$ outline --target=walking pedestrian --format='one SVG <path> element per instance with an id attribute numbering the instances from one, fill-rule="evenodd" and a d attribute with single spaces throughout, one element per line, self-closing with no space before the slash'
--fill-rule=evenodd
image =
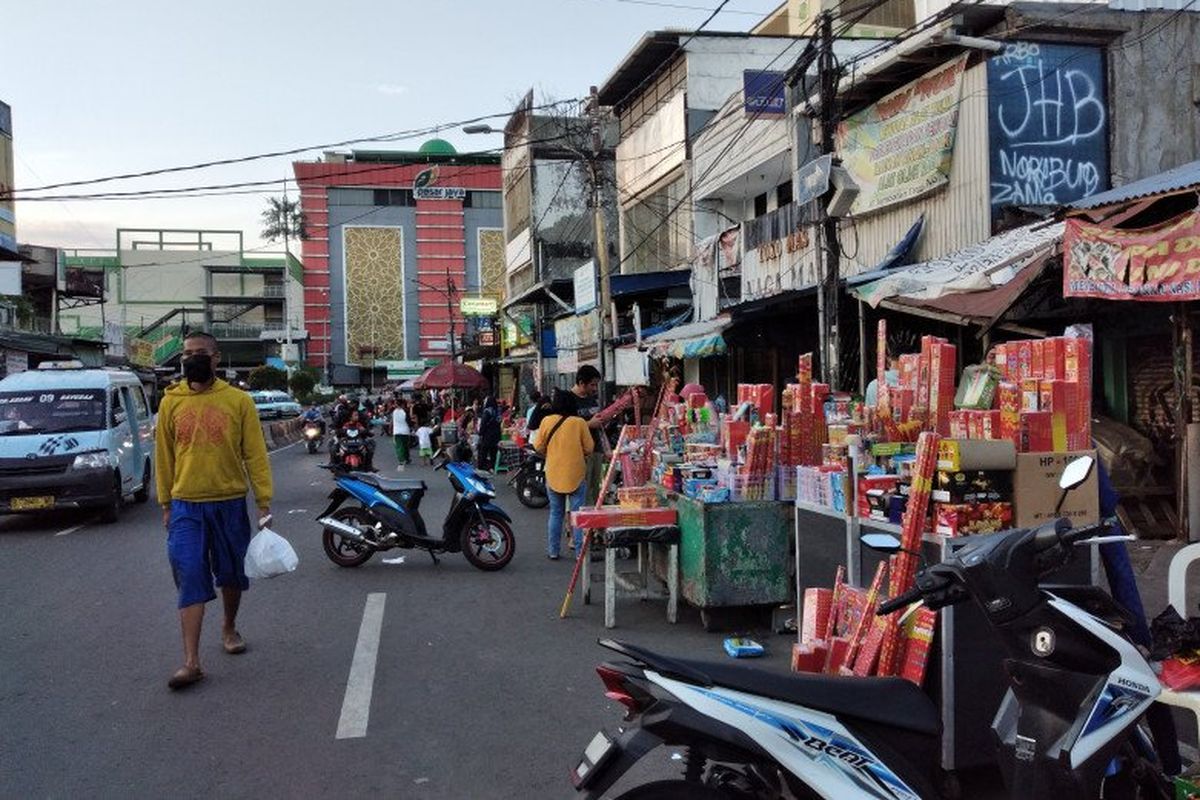
<path id="1" fill-rule="evenodd" d="M 499 444 L 502 434 L 500 415 L 496 399 L 489 395 L 484 402 L 483 409 L 480 413 L 478 420 L 478 435 L 479 439 L 477 464 L 480 469 L 489 470 L 494 468 Z"/>
<path id="2" fill-rule="evenodd" d="M 269 522 L 272 493 L 272 475 L 263 433 L 254 402 L 248 394 L 215 377 L 221 354 L 216 339 L 207 333 L 188 333 L 182 352 L 183 379 L 168 388 L 158 413 L 155 455 L 157 492 L 167 533 L 167 552 L 177 590 L 185 662 L 168 681 L 170 689 L 182 689 L 204 678 L 199 656 L 199 643 L 206 602 L 215 599 L 214 584 L 221 589 L 224 614 L 222 633 L 223 650 L 230 654 L 243 654 L 247 645 L 235 626 L 242 593 L 250 587 L 242 565 L 252 533 L 246 506 L 247 491 L 252 487 L 261 526 Z"/>
<path id="3" fill-rule="evenodd" d="M 568 502 L 571 511 L 578 511 L 583 505 L 587 490 L 586 473 L 586 459 L 594 450 L 594 440 L 586 422 L 578 416 L 576 395 L 569 391 L 557 391 L 554 397 L 550 414 L 542 420 L 536 445 L 537 452 L 545 455 L 545 477 L 549 499 L 547 558 L 557 560 L 560 556 L 562 528 Z M 573 528 L 573 544 L 577 552 L 582 546 L 582 528 Z"/>
<path id="4" fill-rule="evenodd" d="M 392 431 L 399 470 L 410 463 L 408 444 L 411 435 L 408 416 L 408 403 L 400 398 L 392 414 Z"/>

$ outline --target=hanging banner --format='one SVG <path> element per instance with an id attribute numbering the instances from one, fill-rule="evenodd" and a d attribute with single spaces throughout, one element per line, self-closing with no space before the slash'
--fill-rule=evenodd
<path id="1" fill-rule="evenodd" d="M 1200 211 L 1188 213 L 1157 227 L 1132 230 L 1118 230 L 1073 219 L 1067 220 L 1064 238 L 1064 297 L 1089 297 L 1117 300 L 1170 301 L 1200 299 Z"/>
<path id="2" fill-rule="evenodd" d="M 967 58 L 965 54 L 931 71 L 840 123 L 835 136 L 836 145 L 843 164 L 861 190 L 852 208 L 852 213 L 860 214 L 873 211 L 920 196 L 947 183 L 949 179 L 963 76 Z"/>

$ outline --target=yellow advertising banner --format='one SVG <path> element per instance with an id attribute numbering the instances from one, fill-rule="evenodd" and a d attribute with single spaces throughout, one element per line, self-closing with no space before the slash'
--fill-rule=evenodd
<path id="1" fill-rule="evenodd" d="M 860 192 L 852 208 L 853 213 L 861 214 L 881 209 L 919 196 L 948 183 L 967 54 L 938 67 L 840 123 L 835 136 L 837 150 L 845 167 L 859 187 Z"/>

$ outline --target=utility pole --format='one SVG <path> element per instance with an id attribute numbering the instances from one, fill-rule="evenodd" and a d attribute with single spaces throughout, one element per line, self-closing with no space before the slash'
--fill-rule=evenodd
<path id="1" fill-rule="evenodd" d="M 597 295 L 597 348 L 600 364 L 599 368 L 601 376 L 599 395 L 600 406 L 604 407 L 606 403 L 607 361 L 605 349 L 606 314 L 610 304 L 610 277 L 604 214 L 602 203 L 600 156 L 603 146 L 601 115 L 597 86 L 590 86 L 589 112 L 591 131 L 591 157 L 589 162 L 592 186 L 592 200 L 594 224 L 594 255 Z"/>
<path id="2" fill-rule="evenodd" d="M 821 268 L 818 296 L 819 339 L 821 350 L 821 363 L 824 380 L 834 391 L 840 389 L 840 342 L 839 329 L 840 257 L 841 249 L 837 219 L 829 215 L 828 206 L 836 190 L 832 185 L 818 201 L 821 220 L 819 242 L 817 250 Z M 822 154 L 833 154 L 835 150 L 835 137 L 837 122 L 836 97 L 839 78 L 833 51 L 832 12 L 827 10 L 821 13 L 818 61 L 819 78 L 820 150 Z"/>
<path id="3" fill-rule="evenodd" d="M 290 254 L 289 239 L 291 220 L 287 194 L 287 180 L 285 179 L 283 185 L 283 210 L 284 214 L 283 227 L 285 249 L 284 253 L 283 288 L 283 312 L 285 333 L 284 356 L 285 370 L 287 375 L 289 388 L 292 375 L 292 367 L 290 359 L 292 344 L 291 328 L 289 316 L 290 312 L 289 293 L 290 282 L 289 259 Z"/>
<path id="4" fill-rule="evenodd" d="M 446 293 L 449 324 L 449 340 L 451 359 L 452 362 L 456 361 L 457 355 L 455 339 L 456 337 L 453 299 L 455 291 L 455 287 L 449 271 L 449 267 L 447 264 L 446 273 L 446 284 L 447 288 Z"/>

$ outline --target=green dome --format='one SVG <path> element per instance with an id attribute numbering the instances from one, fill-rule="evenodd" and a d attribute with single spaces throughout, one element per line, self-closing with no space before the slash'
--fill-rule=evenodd
<path id="1" fill-rule="evenodd" d="M 455 156 L 457 152 L 454 146 L 443 139 L 435 138 L 429 140 L 421 145 L 418 152 L 424 155 L 435 156 Z"/>

